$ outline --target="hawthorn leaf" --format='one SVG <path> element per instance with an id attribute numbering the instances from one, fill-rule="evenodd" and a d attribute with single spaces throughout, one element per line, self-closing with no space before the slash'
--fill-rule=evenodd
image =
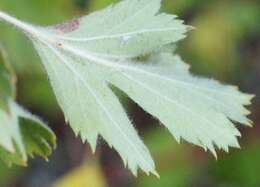
<path id="1" fill-rule="evenodd" d="M 28 160 L 27 155 L 32 156 L 35 154 L 42 156 L 46 159 L 50 155 L 52 151 L 52 147 L 56 147 L 56 138 L 53 132 L 38 118 L 22 108 L 12 100 L 9 100 L 9 112 L 8 112 L 0 108 L 0 129 L 1 127 L 0 136 L 0 158 L 4 161 L 9 165 L 14 164 L 22 165 L 26 165 Z"/>
<path id="2" fill-rule="evenodd" d="M 241 135 L 232 122 L 232 121 L 251 126 L 252 122 L 245 116 L 250 113 L 243 105 L 249 105 L 253 96 L 239 92 L 237 87 L 222 85 L 218 81 L 192 76 L 189 72 L 189 66 L 182 61 L 179 56 L 175 56 L 170 53 L 160 53 L 151 57 L 148 61 L 151 65 L 145 65 L 138 63 L 130 63 L 125 66 L 120 64 L 121 70 L 109 75 L 108 79 L 110 83 L 124 91 L 129 97 L 140 105 L 145 110 L 160 120 L 169 130 L 179 143 L 181 138 L 189 142 L 210 150 L 216 157 L 215 146 L 228 152 L 228 147 L 239 147 L 236 137 Z"/>
<path id="3" fill-rule="evenodd" d="M 15 101 L 15 88 L 16 78 L 15 74 L 7 60 L 7 56 L 3 49 L 2 49 L 0 45 L 1 52 L 0 65 L 0 131 L 0 158 L 4 161 L 9 165 L 13 164 L 26 165 L 27 161 L 27 155 L 32 156 L 35 154 L 42 156 L 46 159 L 50 155 L 52 151 L 52 147 L 55 147 L 56 139 L 54 133 L 39 119 L 35 116 L 31 114 L 27 111 L 21 108 Z"/>
<path id="4" fill-rule="evenodd" d="M 111 87 L 116 87 L 125 93 L 145 110 L 158 119 L 166 126 L 177 141 L 184 140 L 209 150 L 216 156 L 216 148 L 228 151 L 228 147 L 239 147 L 237 137 L 241 135 L 232 122 L 238 122 L 250 126 L 252 122 L 246 117 L 250 112 L 244 107 L 249 104 L 253 96 L 239 92 L 236 87 L 224 85 L 214 80 L 194 76 L 189 73 L 189 67 L 178 56 L 171 53 L 174 49 L 178 40 L 182 39 L 189 28 L 176 18 L 176 16 L 159 13 L 161 0 L 126 0 L 98 12 L 57 25 L 46 27 L 36 26 L 22 22 L 0 11 L 0 18 L 14 25 L 25 32 L 32 41 L 43 62 L 58 101 L 65 115 L 73 130 L 82 137 L 83 141 L 88 141 L 94 152 L 98 135 L 102 136 L 110 146 L 114 147 L 130 170 L 136 175 L 139 167 L 143 172 L 157 174 L 154 163 L 148 150 L 140 138 Z"/>
<path id="5" fill-rule="evenodd" d="M 15 88 L 16 76 L 12 68 L 8 62 L 7 56 L 6 52 L 0 44 L 0 108 L 2 108 L 8 111 L 8 101 L 10 96 L 15 97 Z"/>
<path id="6" fill-rule="evenodd" d="M 69 56 L 64 56 L 64 53 L 50 46 L 47 47 L 38 43 L 34 45 L 36 46 L 46 68 L 59 103 L 72 127 L 76 134 L 80 134 L 83 140 L 83 141 L 88 140 L 93 150 L 95 150 L 98 133 L 107 141 L 109 145 L 114 147 L 134 174 L 136 174 L 139 167 L 145 171 L 155 173 L 153 161 L 147 149 L 138 136 L 119 101 L 106 82 L 106 78 L 110 71 L 109 69 L 105 69 L 101 66 L 92 63 L 82 64 L 86 62 L 76 58 L 72 58 Z"/>
<path id="7" fill-rule="evenodd" d="M 56 145 L 56 137 L 52 130 L 38 117 L 34 115 L 33 115 L 23 108 L 16 104 L 15 107 L 16 107 L 16 111 L 19 117 L 19 122 L 21 133 L 23 137 L 23 141 L 25 145 L 26 152 L 29 156 L 33 157 L 35 154 L 40 156 L 47 160 L 48 160 L 48 156 L 51 155 L 53 149 L 55 149 Z"/>
<path id="8" fill-rule="evenodd" d="M 9 165 L 13 164 L 23 165 L 27 165 L 27 155 L 33 157 L 34 154 L 44 157 L 46 159 L 51 154 L 52 150 L 56 145 L 56 138 L 53 132 L 37 117 L 31 114 L 27 111 L 22 108 L 17 104 L 9 99 L 9 107 L 10 111 L 6 112 L 5 110 L 0 109 L 0 129 L 1 127 L 0 136 L 0 158 L 4 161 Z"/>
<path id="9" fill-rule="evenodd" d="M 0 136 L 0 158 L 4 161 L 9 165 L 13 164 L 23 165 L 25 166 L 28 160 L 27 155 L 32 156 L 35 154 L 42 156 L 46 159 L 50 155 L 52 151 L 52 147 L 56 147 L 56 138 L 53 132 L 38 118 L 22 108 L 13 101 L 9 100 L 9 113 L 2 109 L 0 109 L 0 129 L 1 127 Z"/>

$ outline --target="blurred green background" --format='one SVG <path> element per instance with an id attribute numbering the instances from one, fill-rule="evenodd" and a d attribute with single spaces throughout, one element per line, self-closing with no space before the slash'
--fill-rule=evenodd
<path id="1" fill-rule="evenodd" d="M 75 137 L 70 128 L 65 124 L 62 113 L 58 106 L 38 57 L 32 47 L 31 43 L 20 33 L 12 27 L 0 23 L 0 43 L 8 52 L 10 61 L 16 70 L 18 78 L 18 102 L 47 121 L 58 137 L 58 147 L 47 163 L 43 160 L 38 158 L 31 160 L 27 168 L 8 168 L 0 162 L 0 187 L 111 187 L 260 187 L 260 128 L 258 124 L 260 120 L 260 101 L 258 96 L 254 99 L 253 104 L 250 108 L 252 112 L 251 118 L 255 123 L 255 128 L 240 128 L 244 138 L 240 139 L 242 150 L 231 149 L 229 154 L 220 153 L 217 162 L 210 153 L 205 153 L 200 148 L 184 143 L 178 145 L 165 129 L 140 108 L 130 101 L 123 100 L 131 117 L 156 161 L 158 171 L 161 176 L 160 180 L 152 176 L 145 176 L 142 172 L 137 179 L 132 176 L 128 170 L 124 169 L 123 164 L 118 155 L 100 139 L 97 152 L 93 157 L 88 145 L 83 145 L 79 139 Z M 184 41 L 180 42 L 178 52 L 183 56 L 184 60 L 192 65 L 192 71 L 196 74 L 218 79 L 226 83 L 239 85 L 242 91 L 260 95 L 260 0 L 163 0 L 163 11 L 176 14 L 188 24 L 196 27 Z M 0 0 L 0 9 L 9 13 L 23 20 L 42 25 L 55 24 L 102 8 L 115 1 L 111 0 Z"/>

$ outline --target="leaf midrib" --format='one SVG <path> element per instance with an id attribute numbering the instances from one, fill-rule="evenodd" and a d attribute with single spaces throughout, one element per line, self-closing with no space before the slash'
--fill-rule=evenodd
<path id="1" fill-rule="evenodd" d="M 182 31 L 182 29 L 179 29 L 175 27 L 170 27 L 166 28 L 159 28 L 147 29 L 143 29 L 131 32 L 122 33 L 111 35 L 104 35 L 93 37 L 81 38 L 83 37 L 75 37 L 63 36 L 55 34 L 54 33 L 54 37 L 67 41 L 82 42 L 94 41 L 101 40 L 109 39 L 120 38 L 127 37 L 147 33 L 163 32 L 178 31 Z M 184 34 L 184 33 L 185 32 L 181 33 Z"/>
<path id="2" fill-rule="evenodd" d="M 102 109 L 113 124 L 115 125 L 125 138 L 126 140 L 136 152 L 140 157 L 143 163 L 146 163 L 146 166 L 150 167 L 148 168 L 153 168 L 153 166 L 152 166 L 144 159 L 142 155 L 134 145 L 129 139 L 127 136 L 117 123 L 118 122 L 115 122 L 105 107 L 102 103 L 98 98 L 94 92 L 90 87 L 86 81 L 82 78 L 80 74 L 78 74 L 76 70 L 72 67 L 69 64 L 56 49 L 51 46 L 47 43 L 43 41 L 41 42 L 46 43 L 44 44 L 48 46 L 48 48 L 52 50 L 56 55 L 70 71 L 83 83 L 93 96 L 97 102 L 98 104 Z"/>
<path id="3" fill-rule="evenodd" d="M 137 80 L 131 76 L 128 75 L 122 72 L 120 72 L 121 74 L 130 80 L 131 80 L 142 86 L 144 88 L 151 92 L 168 101 L 178 106 L 179 107 L 183 108 L 183 109 L 192 114 L 199 117 L 204 121 L 211 125 L 211 126 L 219 131 L 220 130 L 215 127 L 217 126 L 219 126 L 215 124 L 217 123 L 213 123 L 206 118 L 202 116 L 205 116 L 203 115 L 199 115 L 192 110 L 186 106 L 177 102 L 176 101 L 161 94 L 157 91 L 152 88 L 151 88 L 138 80 Z M 222 132 L 221 136 L 222 135 L 226 133 L 222 133 L 225 131 L 220 131 Z M 213 124 L 215 125 L 212 125 Z"/>
<path id="4" fill-rule="evenodd" d="M 81 50 L 70 46 L 66 44 L 65 43 L 62 47 L 62 49 L 71 53 L 74 55 L 82 57 L 82 58 L 90 61 L 100 65 L 107 66 L 111 67 L 115 69 L 125 69 L 131 71 L 142 73 L 158 78 L 162 79 L 166 81 L 179 83 L 180 84 L 184 84 L 192 88 L 203 90 L 215 93 L 222 95 L 225 95 L 231 97 L 240 97 L 235 95 L 221 92 L 218 92 L 217 90 L 205 87 L 200 87 L 193 84 L 176 79 L 170 79 L 164 76 L 159 75 L 151 72 L 145 71 L 141 69 L 136 68 L 132 66 L 123 65 L 113 61 L 108 61 L 108 59 L 102 58 L 100 58 L 91 54 L 90 52 L 86 51 L 81 51 Z M 206 97 L 208 96 L 206 94 L 202 94 Z"/>
<path id="5" fill-rule="evenodd" d="M 225 134 L 224 131 L 220 130 L 222 129 L 217 129 L 216 126 L 216 125 L 217 124 L 213 123 L 215 125 L 211 125 L 213 124 L 206 118 L 200 116 L 200 118 L 215 129 L 219 130 L 217 131 L 222 133 L 220 134 Z M 167 98 L 168 101 L 173 102 L 179 106 L 180 107 L 181 107 L 190 113 L 191 113 L 196 116 L 199 116 L 191 110 L 185 106 L 183 106 L 178 103 L 176 103 L 176 101 L 171 100 L 173 99 Z M 54 51 L 59 52 L 55 50 L 57 49 L 55 49 L 48 44 L 49 48 L 53 50 L 54 53 Z M 79 74 L 75 71 L 77 70 L 73 70 L 73 72 L 76 76 L 77 75 Z M 152 90 L 149 90 L 152 92 L 157 94 L 158 96 L 158 93 L 156 91 Z M 83 80 L 83 84 L 85 82 L 84 79 L 83 79 L 79 77 L 82 82 Z M 201 129 L 201 130 L 205 132 L 204 129 Z M 159 96 L 162 97 L 162 96 L 160 93 Z M 151 73 L 153 76 L 154 74 Z M 138 83 L 140 84 L 139 80 Z M 64 58 L 63 61 L 65 60 Z M 202 145 L 205 146 L 207 145 Z M 135 148 L 134 145 L 133 147 Z M 61 55 L 60 57 L 62 57 Z M 128 69 L 127 67 L 126 69 Z M 139 70 L 138 68 L 137 70 Z M 149 73 L 151 72 L 147 72 Z M 161 77 L 160 75 L 159 77 Z M 170 78 L 169 80 L 171 80 Z M 165 98 L 164 96 L 163 98 Z M 209 135 L 208 137 L 210 137 Z M 113 66 L 114 68 L 114 65 Z M 102 105 L 103 107 L 103 104 Z"/>

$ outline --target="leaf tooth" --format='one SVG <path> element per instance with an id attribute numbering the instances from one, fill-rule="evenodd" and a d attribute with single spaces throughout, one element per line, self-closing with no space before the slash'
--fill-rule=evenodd
<path id="1" fill-rule="evenodd" d="M 181 142 L 181 136 L 179 134 L 175 134 L 177 135 L 174 135 L 174 137 L 178 144 L 182 143 Z"/>
<path id="2" fill-rule="evenodd" d="M 68 124 L 69 122 L 69 117 L 68 119 L 67 115 L 65 115 L 65 123 Z"/>
<path id="3" fill-rule="evenodd" d="M 254 122 L 248 118 L 246 118 L 246 122 L 244 122 L 245 125 L 249 127 L 253 127 L 254 126 Z"/>
<path id="4" fill-rule="evenodd" d="M 218 158 L 215 148 L 213 142 L 210 142 L 208 146 L 208 148 L 215 158 L 216 160 Z"/>
<path id="5" fill-rule="evenodd" d="M 239 143 L 237 139 L 238 138 L 234 138 L 234 142 L 233 140 L 232 143 L 229 145 L 235 148 L 241 149 L 239 148 L 241 148 Z"/>
<path id="6" fill-rule="evenodd" d="M 127 167 L 127 159 L 123 158 L 122 158 L 124 166 Z"/>
<path id="7" fill-rule="evenodd" d="M 89 143 L 93 154 L 95 153 L 97 145 L 97 136 L 95 137 L 92 138 L 94 139 L 90 138 L 88 140 Z"/>
<path id="8" fill-rule="evenodd" d="M 137 177 L 138 175 L 138 170 L 136 166 L 135 166 L 131 168 L 131 170 L 134 176 Z"/>
<path id="9" fill-rule="evenodd" d="M 154 171 L 149 171 L 154 175 L 159 179 L 160 179 L 160 176 L 156 170 L 152 170 Z"/>
<path id="10" fill-rule="evenodd" d="M 222 149 L 226 152 L 228 153 L 229 151 L 229 147 L 227 146 L 223 146 Z"/>
<path id="11" fill-rule="evenodd" d="M 77 128 L 72 128 L 73 131 L 76 137 L 78 137 L 80 135 L 80 131 L 79 128 L 75 127 Z"/>
<path id="12" fill-rule="evenodd" d="M 208 149 L 206 145 L 202 143 L 201 144 L 200 146 L 204 149 L 205 152 L 207 152 Z"/>

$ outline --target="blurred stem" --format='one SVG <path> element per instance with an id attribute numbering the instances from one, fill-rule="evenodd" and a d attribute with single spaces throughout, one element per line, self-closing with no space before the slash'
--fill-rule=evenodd
<path id="1" fill-rule="evenodd" d="M 3 21 L 14 26 L 25 33 L 28 36 L 32 37 L 36 40 L 41 41 L 45 43 L 47 43 L 43 41 L 48 41 L 49 43 L 56 44 L 56 41 L 51 39 L 54 38 L 44 32 L 39 26 L 32 25 L 28 23 L 21 21 L 18 19 L 4 12 L 0 11 L 0 22 L 1 20 Z"/>
<path id="2" fill-rule="evenodd" d="M 13 25 L 19 29 L 22 30 L 27 33 L 34 34 L 32 33 L 37 33 L 37 32 L 34 28 L 34 27 L 15 18 L 4 12 L 0 11 L 0 20 L 1 20 L 12 25 Z"/>
<path id="3" fill-rule="evenodd" d="M 39 29 L 35 26 L 25 22 L 21 21 L 18 19 L 4 12 L 0 11 L 0 22 L 1 20 L 3 21 L 14 26 L 25 33 L 28 36 L 30 36 L 36 39 L 43 39 L 49 41 L 49 36 L 44 33 Z"/>

